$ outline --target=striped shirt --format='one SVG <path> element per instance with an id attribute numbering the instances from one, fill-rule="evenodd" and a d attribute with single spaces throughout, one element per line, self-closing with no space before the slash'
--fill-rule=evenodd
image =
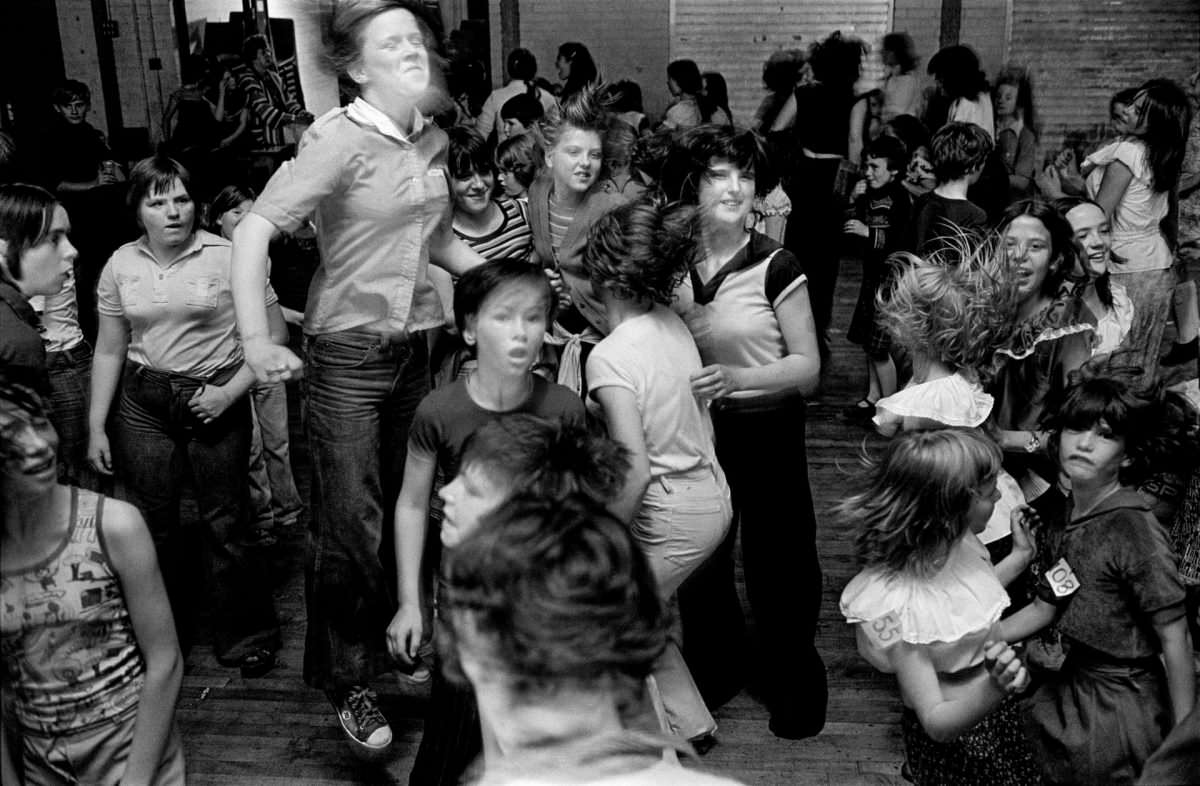
<path id="1" fill-rule="evenodd" d="M 556 255 L 561 245 L 567 231 L 574 219 L 576 210 L 565 206 L 551 195 L 549 202 L 549 220 L 551 240 L 551 246 Z"/>
<path id="2" fill-rule="evenodd" d="M 512 199 L 503 195 L 495 202 L 501 208 L 502 218 L 501 223 L 495 230 L 476 236 L 465 234 L 455 225 L 453 233 L 486 260 L 490 261 L 504 258 L 529 259 L 532 251 L 532 234 L 521 207 Z"/>

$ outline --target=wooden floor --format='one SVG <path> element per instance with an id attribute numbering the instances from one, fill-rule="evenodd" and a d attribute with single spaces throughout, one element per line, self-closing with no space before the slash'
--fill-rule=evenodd
<path id="1" fill-rule="evenodd" d="M 767 715 L 762 703 L 745 691 L 717 713 L 720 743 L 700 761 L 701 767 L 753 784 L 900 784 L 899 706 L 893 681 L 876 673 L 856 655 L 852 634 L 838 613 L 838 594 L 855 571 L 849 534 L 828 515 L 845 487 L 845 475 L 865 441 L 877 441 L 862 428 L 845 423 L 838 415 L 842 407 L 862 396 L 864 373 L 861 353 L 843 339 L 859 286 L 856 265 L 844 265 L 832 332 L 833 358 L 825 373 L 822 391 L 810 407 L 807 440 L 811 484 L 818 514 L 820 552 L 824 574 L 824 593 L 818 645 L 828 667 L 830 694 L 827 726 L 821 736 L 805 741 L 781 741 L 767 731 Z M 367 766 L 353 756 L 322 693 L 307 688 L 301 680 L 304 622 L 301 537 L 296 535 L 278 545 L 278 604 L 284 623 L 285 643 L 281 666 L 264 679 L 242 680 L 237 672 L 218 667 L 208 647 L 198 647 L 189 655 L 178 715 L 186 746 L 190 784 L 405 784 L 421 733 L 425 695 L 411 688 L 380 682 L 376 686 L 395 734 L 392 756 L 388 761 Z M 307 490 L 308 456 L 301 434 L 292 444 L 298 482 Z"/>

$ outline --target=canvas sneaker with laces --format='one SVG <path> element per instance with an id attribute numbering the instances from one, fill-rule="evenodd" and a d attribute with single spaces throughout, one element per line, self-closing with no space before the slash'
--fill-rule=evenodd
<path id="1" fill-rule="evenodd" d="M 366 752 L 377 752 L 389 746 L 393 738 L 392 731 L 385 717 L 380 710 L 375 692 L 363 686 L 353 686 L 342 695 L 330 694 L 330 699 L 333 704 L 344 732 L 352 743 Z"/>

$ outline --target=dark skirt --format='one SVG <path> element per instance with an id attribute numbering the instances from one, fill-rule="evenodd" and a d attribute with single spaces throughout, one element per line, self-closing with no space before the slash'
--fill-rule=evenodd
<path id="1" fill-rule="evenodd" d="M 1061 671 L 1034 694 L 1026 709 L 1026 722 L 1029 734 L 1040 754 L 1046 784 L 1131 784 L 1135 782 L 1146 760 L 1161 743 L 1170 726 L 1171 711 L 1167 696 L 1165 674 L 1158 658 L 1145 658 L 1137 661 L 1105 662 L 1095 656 L 1085 655 L 1079 644 L 1073 644 Z"/>
<path id="2" fill-rule="evenodd" d="M 861 346 L 870 357 L 882 360 L 891 347 L 891 337 L 878 320 L 876 305 L 877 294 L 892 285 L 891 267 L 882 259 L 874 259 L 869 256 L 862 259 L 863 275 L 857 303 L 851 321 L 847 336 L 850 342 Z"/>
<path id="3" fill-rule="evenodd" d="M 902 733 L 907 761 L 914 782 L 919 786 L 1024 786 L 1041 784 L 1041 774 L 1033 750 L 1023 732 L 1018 702 L 1010 697 L 975 726 L 950 743 L 939 743 L 926 734 L 913 710 L 905 708 L 902 718 Z"/>

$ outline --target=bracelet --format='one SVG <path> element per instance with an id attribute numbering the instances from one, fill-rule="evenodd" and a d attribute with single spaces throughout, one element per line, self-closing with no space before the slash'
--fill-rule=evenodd
<path id="1" fill-rule="evenodd" d="M 1032 454 L 1039 452 L 1042 446 L 1041 438 L 1036 431 L 1031 431 L 1029 439 L 1024 446 L 1024 449 L 1027 453 Z"/>

